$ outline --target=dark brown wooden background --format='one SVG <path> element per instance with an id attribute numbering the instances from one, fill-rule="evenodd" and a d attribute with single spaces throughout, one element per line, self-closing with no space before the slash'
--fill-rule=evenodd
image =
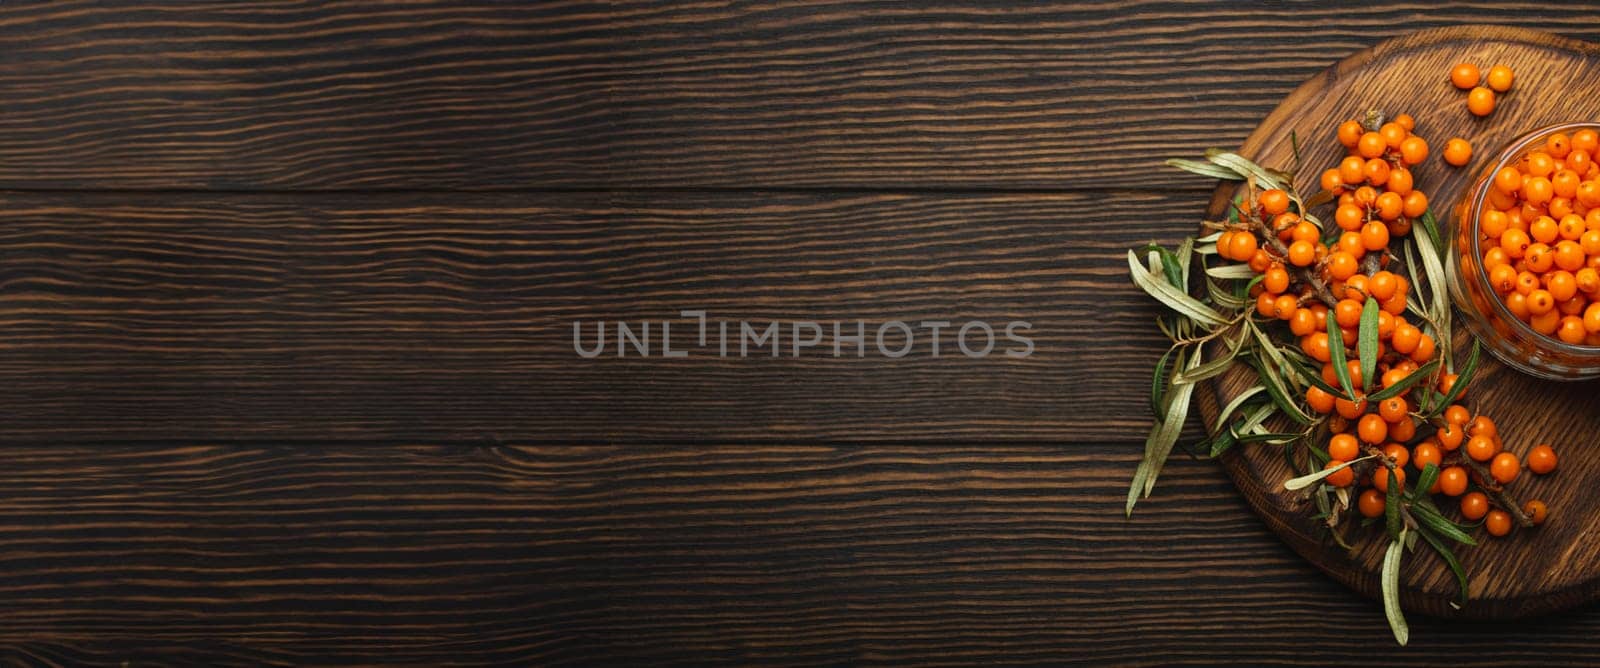
<path id="1" fill-rule="evenodd" d="M 0 656 L 12 664 L 901 663 L 1593 664 L 1600 655 L 1600 609 L 1498 625 L 1415 619 L 1412 647 L 1394 649 L 1377 604 L 1348 592 L 1293 555 L 1250 513 L 1215 465 L 1176 460 L 1131 521 L 1120 505 L 1148 423 L 1146 371 L 1162 350 L 1150 303 L 1127 282 L 1122 249 L 1149 239 L 1173 242 L 1201 215 L 1212 184 L 1159 167 L 1162 158 L 1237 144 L 1291 89 L 1353 51 L 1416 28 L 1474 22 L 1519 25 L 1600 41 L 1600 14 L 1535 3 L 1239 6 L 1245 3 L 1015 3 L 37 4 L 0 4 L 0 620 Z M 1032 320 L 1038 349 L 1031 358 L 578 360 L 568 340 L 572 319 L 660 319 L 688 307 L 739 318 Z"/>

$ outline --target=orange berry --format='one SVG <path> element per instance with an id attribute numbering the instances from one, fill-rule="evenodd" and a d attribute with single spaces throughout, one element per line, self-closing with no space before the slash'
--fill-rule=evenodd
<path id="1" fill-rule="evenodd" d="M 1290 282 L 1290 278 L 1288 273 L 1282 266 L 1272 266 L 1264 273 L 1261 285 L 1268 292 L 1276 294 L 1281 294 L 1287 290 Z"/>
<path id="2" fill-rule="evenodd" d="M 1358 156 L 1348 156 L 1341 161 L 1338 168 L 1343 181 L 1346 186 L 1354 188 L 1365 182 L 1365 160 Z"/>
<path id="3" fill-rule="evenodd" d="M 1425 194 L 1419 190 L 1414 190 L 1404 196 L 1403 215 L 1407 218 L 1419 218 L 1428 211 L 1429 201 Z"/>
<path id="4" fill-rule="evenodd" d="M 1346 433 L 1339 433 L 1333 435 L 1330 439 L 1328 447 L 1328 455 L 1333 459 L 1348 461 L 1354 459 L 1360 455 L 1360 445 L 1355 437 Z"/>
<path id="5" fill-rule="evenodd" d="M 1301 267 L 1310 266 L 1316 259 L 1316 253 L 1317 245 L 1313 242 L 1299 240 L 1293 242 L 1288 248 L 1288 258 L 1291 264 Z"/>
<path id="6" fill-rule="evenodd" d="M 1379 415 L 1387 423 L 1397 423 L 1407 416 L 1409 409 L 1406 401 L 1403 397 L 1395 396 L 1380 401 L 1379 406 Z"/>
<path id="7" fill-rule="evenodd" d="M 1424 363 L 1432 359 L 1436 352 L 1436 346 L 1435 341 L 1429 334 L 1423 334 L 1419 339 L 1417 347 L 1410 355 L 1410 359 L 1419 363 Z"/>
<path id="8" fill-rule="evenodd" d="M 1361 137 L 1365 130 L 1361 124 L 1354 120 L 1347 120 L 1340 125 L 1337 130 L 1337 137 L 1339 142 L 1346 147 L 1352 149 L 1356 148 Z"/>
<path id="9" fill-rule="evenodd" d="M 1402 142 L 1399 148 L 1402 162 L 1408 166 L 1420 164 L 1426 159 L 1429 153 L 1429 147 L 1426 141 L 1420 137 L 1413 135 Z"/>
<path id="10" fill-rule="evenodd" d="M 1509 91 L 1512 85 L 1514 74 L 1510 68 L 1503 65 L 1495 65 L 1490 68 L 1485 78 L 1485 82 L 1488 87 L 1496 92 L 1503 93 Z"/>
<path id="11" fill-rule="evenodd" d="M 1291 228 L 1291 238 L 1294 240 L 1301 240 L 1316 243 L 1320 241 L 1321 235 L 1321 230 L 1315 225 L 1309 222 L 1302 221 L 1294 224 Z"/>
<path id="12" fill-rule="evenodd" d="M 1520 190 L 1524 177 L 1516 167 L 1508 166 L 1497 171 L 1494 177 L 1493 182 L 1495 189 L 1505 193 L 1515 193 Z"/>
<path id="13" fill-rule="evenodd" d="M 1472 419 L 1469 425 L 1467 426 L 1468 434 L 1472 436 L 1487 436 L 1492 438 L 1498 435 L 1497 427 L 1494 421 L 1486 415 L 1478 415 Z"/>
<path id="14" fill-rule="evenodd" d="M 1461 497 L 1460 506 L 1461 513 L 1464 518 L 1471 521 L 1482 519 L 1489 511 L 1488 497 L 1481 492 L 1470 492 Z"/>
<path id="15" fill-rule="evenodd" d="M 1305 353 L 1314 360 L 1326 363 L 1331 359 L 1330 341 L 1327 333 L 1323 331 L 1317 331 L 1308 336 L 1302 346 Z"/>
<path id="16" fill-rule="evenodd" d="M 1394 118 L 1394 122 L 1409 132 L 1415 130 L 1415 119 L 1410 115 L 1406 113 L 1401 113 Z"/>
<path id="17" fill-rule="evenodd" d="M 1386 467 L 1379 466 L 1374 472 L 1372 480 L 1374 489 L 1375 488 L 1380 492 L 1387 492 L 1389 488 L 1388 480 L 1391 471 L 1403 491 L 1406 478 L 1406 471 L 1402 468 L 1389 469 Z"/>
<path id="18" fill-rule="evenodd" d="M 1388 424 L 1379 414 L 1368 414 L 1360 417 L 1358 424 L 1358 437 L 1364 442 L 1371 444 L 1381 443 L 1387 438 Z"/>
<path id="19" fill-rule="evenodd" d="M 1524 504 L 1523 509 L 1524 513 L 1534 525 L 1542 525 L 1547 518 L 1548 514 L 1548 506 L 1542 500 L 1530 500 Z"/>
<path id="20" fill-rule="evenodd" d="M 1553 448 L 1547 444 L 1539 444 L 1530 449 L 1526 458 L 1526 464 L 1529 470 L 1536 474 L 1547 474 L 1555 470 L 1557 463 L 1557 458 Z"/>
<path id="21" fill-rule="evenodd" d="M 1341 250 L 1331 253 L 1328 257 L 1326 266 L 1329 274 L 1333 279 L 1342 281 L 1351 277 L 1359 270 L 1359 262 L 1356 257 L 1345 251 Z"/>
<path id="22" fill-rule="evenodd" d="M 1474 435 L 1466 443 L 1466 451 L 1469 457 L 1476 461 L 1485 462 L 1494 458 L 1500 451 L 1500 447 L 1493 437 L 1489 436 Z"/>
<path id="23" fill-rule="evenodd" d="M 1463 90 L 1471 89 L 1479 84 L 1480 80 L 1480 71 L 1476 66 L 1468 63 L 1462 63 L 1454 66 L 1450 72 L 1449 78 L 1452 84 L 1456 87 Z"/>
<path id="24" fill-rule="evenodd" d="M 1390 239 L 1389 231 L 1383 224 L 1376 222 L 1368 222 L 1361 229 L 1361 235 L 1363 246 L 1369 251 L 1375 251 L 1383 249 L 1388 246 Z"/>
<path id="25" fill-rule="evenodd" d="M 1403 167 L 1395 167 L 1389 173 L 1388 178 L 1385 184 L 1388 191 L 1404 197 L 1414 191 L 1414 177 L 1410 170 Z"/>
<path id="26" fill-rule="evenodd" d="M 1581 244 L 1576 241 L 1564 239 L 1556 243 L 1553 261 L 1555 265 L 1568 272 L 1576 271 L 1584 267 L 1587 258 Z"/>
<path id="27" fill-rule="evenodd" d="M 1328 191 L 1339 191 L 1344 185 L 1344 181 L 1337 168 L 1330 168 L 1322 173 L 1319 183 L 1322 189 Z"/>
<path id="28" fill-rule="evenodd" d="M 1485 528 L 1490 535 L 1496 537 L 1502 537 L 1508 535 L 1512 529 L 1512 521 L 1510 515 L 1504 511 L 1496 509 L 1488 511 L 1484 524 Z"/>
<path id="29" fill-rule="evenodd" d="M 1359 138 L 1357 146 L 1357 152 L 1361 157 L 1369 159 L 1377 158 L 1383 155 L 1388 148 L 1387 142 L 1378 132 L 1372 131 L 1367 131 Z"/>
<path id="30" fill-rule="evenodd" d="M 1344 398 L 1336 398 L 1335 405 L 1335 411 L 1342 417 L 1348 420 L 1354 420 L 1362 416 L 1366 409 L 1368 402 L 1364 396 L 1358 396 L 1356 401 L 1352 401 Z"/>
<path id="31" fill-rule="evenodd" d="M 1571 145 L 1574 150 L 1584 150 L 1590 152 L 1591 154 L 1600 149 L 1600 133 L 1588 128 L 1575 131 L 1571 138 Z"/>
<path id="32" fill-rule="evenodd" d="M 1358 499 L 1358 510 L 1364 517 L 1375 518 L 1384 516 L 1386 508 L 1386 498 L 1382 493 L 1374 489 L 1367 489 L 1362 492 Z"/>
<path id="33" fill-rule="evenodd" d="M 1472 148 L 1470 143 L 1464 139 L 1457 137 L 1448 140 L 1443 153 L 1444 161 L 1452 166 L 1461 167 L 1469 163 L 1472 155 Z"/>
<path id="34" fill-rule="evenodd" d="M 1385 141 L 1389 148 L 1398 148 L 1403 140 L 1410 136 L 1410 132 L 1398 123 L 1392 121 L 1382 125 L 1378 131 Z"/>
<path id="35" fill-rule="evenodd" d="M 1571 149 L 1570 137 L 1564 133 L 1558 132 L 1549 136 L 1546 141 L 1546 151 L 1552 158 L 1561 159 L 1565 157 Z"/>
<path id="36" fill-rule="evenodd" d="M 1465 436 L 1463 429 L 1460 425 L 1447 423 L 1439 428 L 1435 435 L 1440 442 L 1443 449 L 1447 451 L 1456 451 L 1461 445 Z"/>
<path id="37" fill-rule="evenodd" d="M 1404 199 L 1397 193 L 1391 191 L 1380 194 L 1374 202 L 1379 216 L 1382 220 L 1391 221 L 1398 219 L 1403 212 L 1404 204 Z"/>
<path id="38" fill-rule="evenodd" d="M 1410 451 L 1402 445 L 1398 443 L 1392 442 L 1384 446 L 1382 451 L 1384 456 L 1390 460 L 1398 467 L 1404 467 L 1409 463 L 1410 457 Z"/>
<path id="39" fill-rule="evenodd" d="M 1517 478 L 1520 472 L 1521 465 L 1517 457 L 1509 452 L 1499 452 L 1492 460 L 1489 467 L 1491 476 L 1495 481 L 1503 485 L 1511 482 Z"/>
<path id="40" fill-rule="evenodd" d="M 1286 212 L 1291 204 L 1287 193 L 1280 189 L 1270 189 L 1261 193 L 1258 198 L 1258 203 L 1266 215 L 1273 216 Z"/>
<path id="41" fill-rule="evenodd" d="M 1441 492 L 1452 497 L 1458 497 L 1465 493 L 1469 482 L 1469 477 L 1465 469 L 1459 466 L 1451 466 L 1440 471 L 1438 479 Z"/>
<path id="42" fill-rule="evenodd" d="M 1582 345 L 1588 335 L 1581 317 L 1573 315 L 1566 315 L 1561 318 L 1557 327 L 1556 336 L 1565 343 L 1573 345 Z"/>
<path id="43" fill-rule="evenodd" d="M 1442 450 L 1437 444 L 1425 441 L 1416 445 L 1412 450 L 1411 463 L 1420 471 L 1430 464 L 1438 467 L 1442 460 Z"/>
<path id="44" fill-rule="evenodd" d="M 1495 94 L 1492 90 L 1480 86 L 1472 89 L 1469 93 L 1467 101 L 1467 107 L 1470 113 L 1479 117 L 1488 116 L 1495 108 Z"/>
<path id="45" fill-rule="evenodd" d="M 1233 235 L 1229 242 L 1230 256 L 1234 260 L 1246 261 L 1255 253 L 1258 247 L 1258 243 L 1254 234 L 1247 232 L 1238 232 Z"/>
<path id="46" fill-rule="evenodd" d="M 1314 332 L 1318 331 L 1315 314 L 1310 308 L 1299 308 L 1289 320 L 1289 325 L 1292 332 L 1297 336 L 1307 336 Z"/>
<path id="47" fill-rule="evenodd" d="M 1553 186 L 1548 178 L 1543 176 L 1531 176 L 1523 180 L 1521 191 L 1522 197 L 1527 204 L 1537 206 L 1549 203 L 1554 196 Z"/>
<path id="48" fill-rule="evenodd" d="M 1524 158 L 1524 162 L 1528 176 L 1548 177 L 1556 170 L 1556 161 L 1550 154 L 1544 151 L 1535 151 Z"/>
<path id="49" fill-rule="evenodd" d="M 1328 483 L 1336 487 L 1348 487 L 1355 481 L 1354 471 L 1347 467 L 1334 472 L 1323 479 Z M 1325 469 L 1331 469 L 1342 465 L 1346 462 L 1336 459 L 1332 459 L 1325 465 Z"/>
<path id="50" fill-rule="evenodd" d="M 1390 344 L 1395 352 L 1406 355 L 1412 354 L 1420 344 L 1423 333 L 1421 329 L 1407 322 L 1403 322 L 1395 326 L 1395 330 L 1390 338 Z"/>

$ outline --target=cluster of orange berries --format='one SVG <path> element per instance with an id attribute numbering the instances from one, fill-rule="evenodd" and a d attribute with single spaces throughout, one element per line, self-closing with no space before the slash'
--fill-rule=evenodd
<path id="1" fill-rule="evenodd" d="M 1489 115 L 1495 109 L 1497 93 L 1507 93 L 1511 88 L 1515 73 L 1508 67 L 1503 65 L 1492 66 L 1486 76 L 1482 76 L 1478 67 L 1468 62 L 1455 65 L 1450 72 L 1450 81 L 1456 88 L 1468 91 L 1466 106 L 1471 114 L 1482 117 Z"/>
<path id="2" fill-rule="evenodd" d="M 1493 420 L 1487 415 L 1472 416 L 1465 406 L 1456 403 L 1446 410 L 1435 432 L 1409 448 L 1399 442 L 1390 442 L 1382 447 L 1381 454 L 1393 462 L 1396 481 L 1403 485 L 1406 479 L 1405 467 L 1409 464 L 1420 472 L 1430 463 L 1440 470 L 1429 493 L 1456 498 L 1461 518 L 1473 522 L 1482 520 L 1488 533 L 1497 537 L 1508 535 L 1513 527 L 1512 515 L 1504 509 L 1493 507 L 1494 502 L 1482 489 L 1500 488 L 1516 480 L 1524 468 L 1540 476 L 1556 470 L 1557 456 L 1548 444 L 1535 445 L 1521 458 L 1505 449 Z M 1358 510 L 1365 517 L 1374 518 L 1384 515 L 1389 471 L 1380 465 L 1374 471 L 1370 487 L 1361 493 L 1357 501 Z M 1359 457 L 1362 443 L 1371 443 L 1366 437 L 1337 432 L 1328 443 L 1329 457 Z M 1530 500 L 1520 508 L 1534 525 L 1543 524 L 1550 509 L 1544 501 Z M 1345 487 L 1354 482 L 1354 475 L 1348 467 L 1328 477 L 1329 483 Z M 1481 465 L 1476 467 L 1466 466 L 1463 456 Z M 1469 491 L 1474 485 L 1481 489 Z"/>
<path id="3" fill-rule="evenodd" d="M 1490 285 L 1511 313 L 1539 333 L 1575 345 L 1600 345 L 1600 167 L 1594 156 L 1600 148 L 1600 134 L 1586 128 L 1572 134 L 1556 133 L 1546 139 L 1544 146 L 1494 173 L 1477 222 L 1484 267 Z"/>
<path id="4" fill-rule="evenodd" d="M 1340 250 L 1355 251 L 1357 243 L 1365 252 L 1386 249 L 1392 238 L 1408 235 L 1413 220 L 1423 215 L 1428 209 L 1428 197 L 1416 186 L 1410 168 L 1423 162 L 1429 154 L 1429 146 L 1423 138 L 1413 133 L 1415 122 L 1408 114 L 1402 114 L 1372 131 L 1353 119 L 1338 126 L 1337 137 L 1350 153 L 1337 166 L 1324 171 L 1320 179 L 1321 187 L 1339 198 L 1333 219 L 1341 229 L 1357 236 L 1340 238 Z M 1334 261 L 1334 280 L 1344 280 L 1355 273 L 1352 258 L 1341 257 Z M 1345 238 L 1353 239 L 1346 248 Z"/>
<path id="5" fill-rule="evenodd" d="M 1414 121 L 1404 114 L 1373 131 L 1352 120 L 1339 126 L 1338 138 L 1351 152 L 1338 166 L 1323 173 L 1320 184 L 1340 202 L 1333 218 L 1342 231 L 1325 244 L 1322 229 L 1296 212 L 1293 198 L 1284 190 L 1270 189 L 1239 205 L 1241 223 L 1225 228 L 1216 241 L 1219 256 L 1248 264 L 1261 278 L 1251 287 L 1258 316 L 1285 321 L 1305 354 L 1322 365 L 1320 376 L 1329 388 L 1342 384 L 1334 359 L 1337 346 L 1355 396 L 1339 396 L 1314 383 L 1305 391 L 1306 406 L 1327 417 L 1331 433 L 1326 468 L 1335 469 L 1368 453 L 1381 454 L 1389 461 L 1358 474 L 1356 465 L 1339 469 L 1324 479 L 1330 486 L 1367 488 L 1357 498 L 1357 510 L 1370 518 L 1383 514 L 1392 465 L 1396 482 L 1404 486 L 1407 463 L 1420 470 L 1431 464 L 1441 469 L 1431 492 L 1461 498 L 1462 515 L 1472 521 L 1485 518 L 1490 534 L 1502 536 L 1511 530 L 1510 514 L 1491 507 L 1488 495 L 1467 491 L 1472 484 L 1494 490 L 1517 477 L 1524 463 L 1504 449 L 1489 416 L 1471 416 L 1461 404 L 1451 406 L 1434 422 L 1425 421 L 1413 401 L 1423 383 L 1370 402 L 1361 388 L 1376 386 L 1387 389 L 1404 382 L 1438 354 L 1438 341 L 1404 317 L 1411 286 L 1405 276 L 1383 269 L 1391 260 L 1388 248 L 1393 239 L 1411 233 L 1412 221 L 1427 213 L 1427 197 L 1416 189 L 1409 168 L 1427 159 L 1427 142 L 1413 133 Z M 1359 354 L 1359 328 L 1369 301 L 1376 302 L 1377 359 L 1368 365 L 1378 377 L 1368 384 Z M 1555 457 L 1547 445 L 1529 452 L 1526 467 L 1541 473 L 1554 469 Z M 1472 472 L 1457 451 L 1465 444 L 1465 457 L 1487 463 L 1488 480 Z M 1440 373 L 1436 392 L 1449 396 L 1458 377 Z M 1527 514 L 1539 523 L 1548 511 L 1542 502 L 1530 502 Z M 1432 431 L 1419 440 L 1419 429 Z"/>

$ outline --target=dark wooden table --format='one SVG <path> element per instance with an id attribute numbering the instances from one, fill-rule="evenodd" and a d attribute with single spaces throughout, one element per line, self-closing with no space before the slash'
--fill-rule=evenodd
<path id="1" fill-rule="evenodd" d="M 1212 184 L 1159 167 L 1162 159 L 1237 144 L 1288 91 L 1349 53 L 1413 28 L 1475 22 L 1519 25 L 1600 41 L 1600 12 L 1533 3 L 1455 8 L 1418 4 L 1341 5 L 932 3 L 121 4 L 4 2 L 0 9 L 0 658 L 17 665 L 944 663 L 1550 665 L 1600 661 L 1600 609 L 1504 625 L 1413 619 L 1413 646 L 1393 648 L 1379 608 L 1304 564 L 1263 527 L 1214 465 L 1175 460 L 1132 520 L 1120 508 L 1149 421 L 1147 371 L 1162 350 L 1151 303 L 1128 283 L 1122 250 L 1145 240 L 1175 241 L 1202 212 Z M 1030 320 L 1037 349 L 1029 358 L 779 356 L 580 359 L 571 348 L 572 321 L 670 319 L 685 308 L 727 319 Z"/>

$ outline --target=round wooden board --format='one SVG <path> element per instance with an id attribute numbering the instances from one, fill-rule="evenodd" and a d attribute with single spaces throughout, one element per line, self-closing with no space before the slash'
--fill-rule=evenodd
<path id="1" fill-rule="evenodd" d="M 1291 133 L 1298 137 L 1304 165 L 1299 184 L 1303 192 L 1317 189 L 1312 179 L 1345 155 L 1332 136 L 1339 121 L 1361 117 L 1369 107 L 1416 117 L 1416 132 L 1429 140 L 1433 155 L 1415 170 L 1417 186 L 1429 194 L 1441 225 L 1450 226 L 1455 200 L 1474 173 L 1506 143 L 1529 129 L 1560 122 L 1600 119 L 1600 46 L 1521 29 L 1472 26 L 1427 30 L 1390 40 L 1350 57 L 1299 87 L 1247 139 L 1240 152 L 1266 166 L 1291 165 Z M 1511 488 L 1519 499 L 1544 498 L 1552 509 L 1547 525 L 1499 540 L 1482 535 L 1481 545 L 1456 550 L 1470 578 L 1471 599 L 1460 611 L 1451 606 L 1457 583 L 1442 561 L 1425 547 L 1407 555 L 1401 604 L 1408 610 L 1436 615 L 1481 618 L 1508 618 L 1546 613 L 1594 600 L 1600 589 L 1600 496 L 1592 491 L 1600 459 L 1600 382 L 1554 383 L 1529 378 L 1486 357 L 1466 403 L 1495 417 L 1509 449 L 1520 454 L 1537 442 L 1554 443 L 1562 459 L 1556 475 L 1524 475 Z M 1380 530 L 1352 531 L 1353 555 L 1323 538 L 1309 502 L 1281 487 L 1291 475 L 1280 450 L 1268 447 L 1235 448 L 1223 459 L 1226 470 L 1254 508 L 1299 553 L 1338 580 L 1370 596 L 1378 595 L 1383 542 Z M 1488 118 L 1473 117 L 1465 110 L 1465 93 L 1447 83 L 1449 68 L 1457 62 L 1472 62 L 1485 71 L 1493 64 L 1506 64 L 1515 70 L 1515 84 Z M 1241 364 L 1200 392 L 1200 408 L 1209 425 L 1215 420 L 1218 404 L 1249 385 L 1253 374 Z M 1438 157 L 1447 139 L 1458 136 L 1468 139 L 1475 149 L 1471 165 L 1452 169 Z M 1210 216 L 1219 217 L 1237 185 L 1225 182 L 1214 195 Z"/>

